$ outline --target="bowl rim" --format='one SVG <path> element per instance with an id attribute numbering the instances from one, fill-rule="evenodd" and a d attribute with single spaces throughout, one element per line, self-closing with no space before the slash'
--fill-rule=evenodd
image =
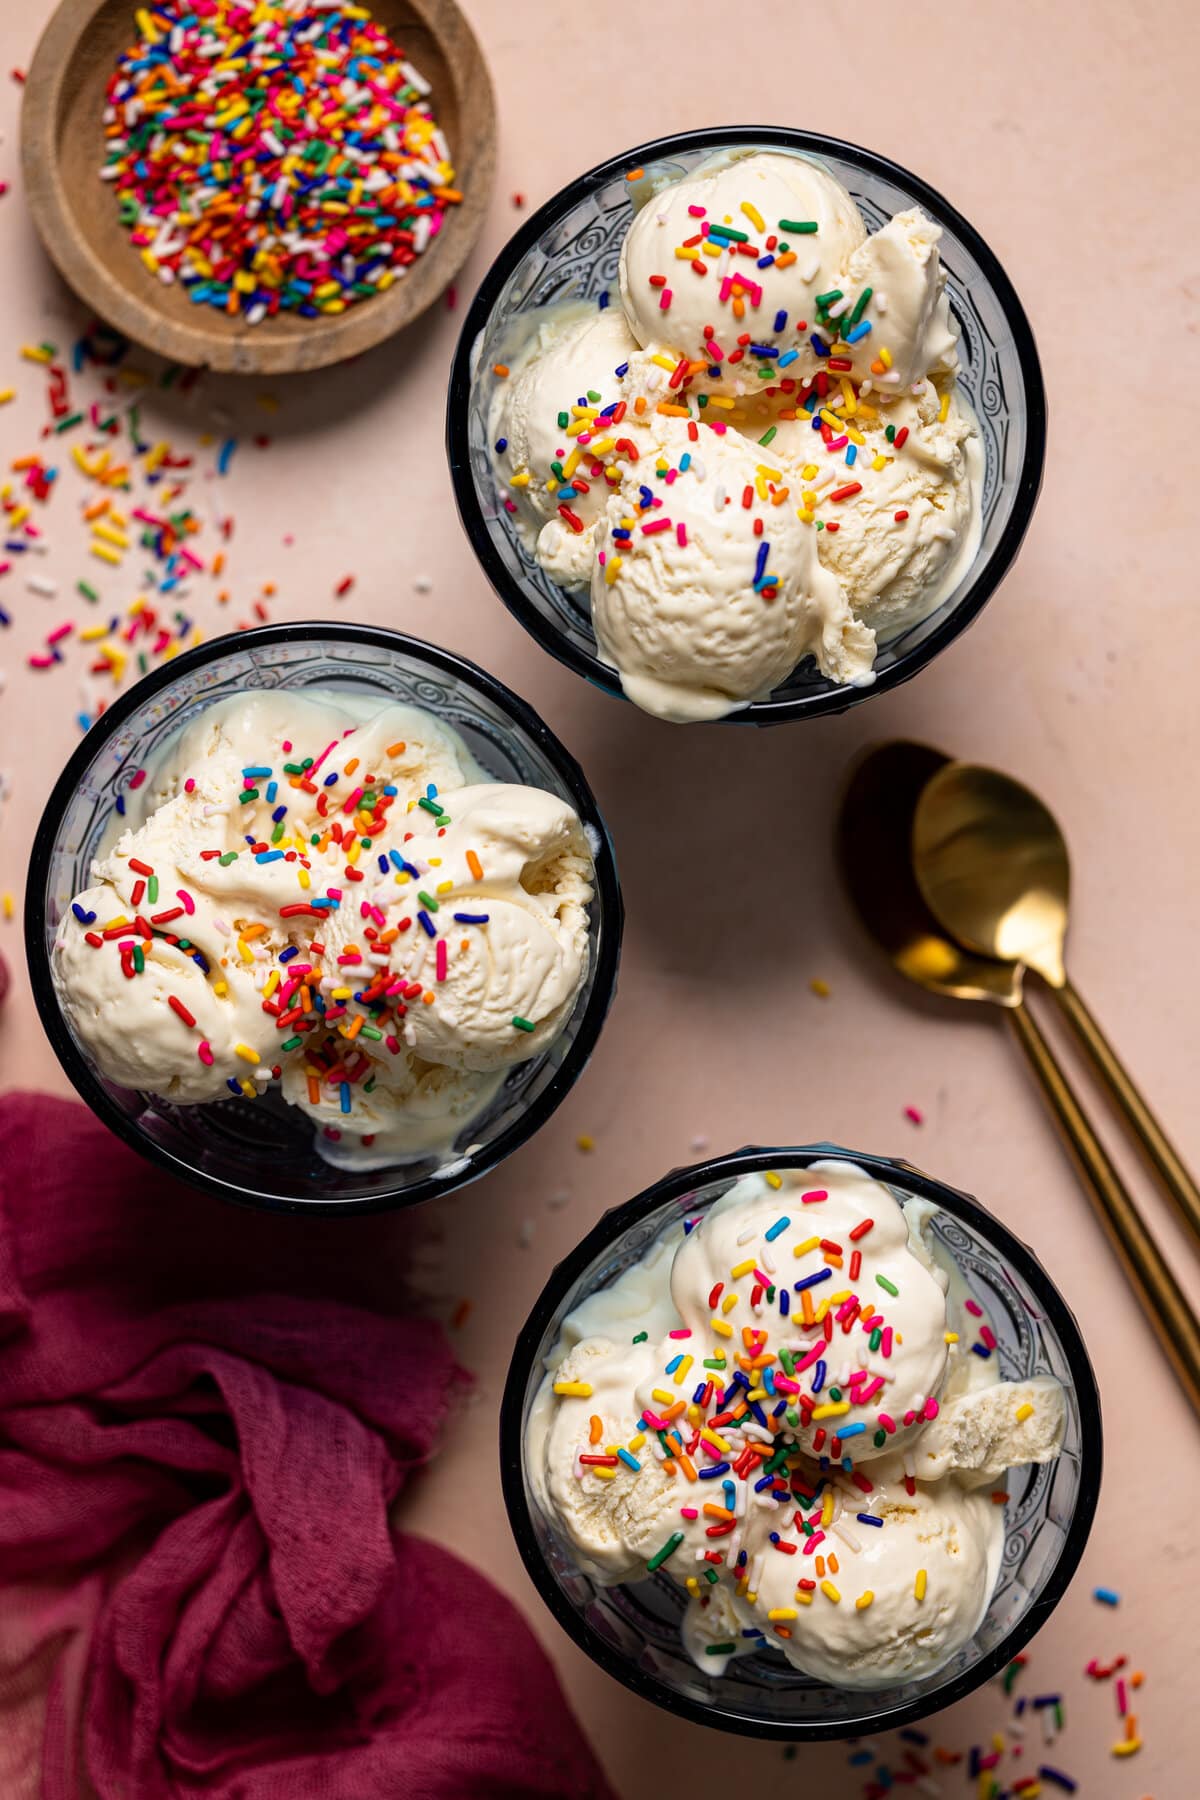
<path id="1" fill-rule="evenodd" d="M 224 1200 L 261 1210 L 338 1217 L 405 1208 L 461 1189 L 498 1165 L 546 1124 L 588 1063 L 616 992 L 624 914 L 613 840 L 581 766 L 531 706 L 501 681 L 465 657 L 406 633 L 356 622 L 314 621 L 269 625 L 213 638 L 155 669 L 116 699 L 79 742 L 49 793 L 37 827 L 29 863 L 23 923 L 27 966 L 39 1018 L 64 1072 L 92 1112 L 123 1141 L 166 1172 Z M 469 1162 L 469 1171 L 448 1180 L 426 1175 L 410 1187 L 344 1201 L 308 1200 L 243 1186 L 200 1171 L 146 1137 L 112 1099 L 70 1034 L 55 992 L 46 947 L 46 896 L 53 848 L 65 813 L 84 773 L 133 713 L 174 681 L 241 649 L 310 641 L 344 642 L 402 651 L 485 696 L 532 739 L 567 787 L 583 826 L 594 828 L 606 853 L 596 857 L 594 905 L 601 932 L 590 990 L 574 1041 L 545 1088 L 511 1125 Z"/>
<path id="2" fill-rule="evenodd" d="M 1024 309 L 999 260 L 978 231 L 937 189 L 898 163 L 854 143 L 825 134 L 778 126 L 727 126 L 690 130 L 649 141 L 592 167 L 559 190 L 514 233 L 485 274 L 465 317 L 452 362 L 447 396 L 446 449 L 460 520 L 482 569 L 507 609 L 552 656 L 615 698 L 627 700 L 615 669 L 567 640 L 527 597 L 522 584 L 512 578 L 493 545 L 471 471 L 468 424 L 474 347 L 490 317 L 503 286 L 542 233 L 591 190 L 635 167 L 690 151 L 748 145 L 840 157 L 907 190 L 937 221 L 946 223 L 966 244 L 993 290 L 1011 329 L 1025 391 L 1026 440 L 1011 513 L 987 562 L 976 571 L 958 605 L 924 637 L 911 656 L 880 672 L 868 688 L 827 685 L 811 696 L 753 702 L 716 722 L 758 726 L 837 714 L 877 693 L 888 692 L 914 677 L 975 620 L 1012 566 L 1033 516 L 1043 476 L 1046 445 L 1046 395 L 1034 336 Z"/>
<path id="3" fill-rule="evenodd" d="M 1032 1250 L 975 1198 L 928 1175 L 901 1158 L 854 1152 L 831 1143 L 784 1147 L 749 1146 L 670 1172 L 634 1198 L 611 1208 L 553 1269 L 516 1340 L 501 1402 L 499 1428 L 501 1486 L 510 1525 L 525 1569 L 546 1605 L 577 1646 L 609 1674 L 640 1697 L 694 1723 L 733 1733 L 796 1743 L 836 1740 L 912 1724 L 962 1699 L 999 1673 L 1039 1630 L 1063 1596 L 1079 1565 L 1094 1521 L 1103 1465 L 1103 1435 L 1099 1391 L 1083 1335 L 1074 1315 Z M 542 1340 L 565 1293 L 620 1233 L 653 1210 L 720 1180 L 784 1168 L 804 1168 L 819 1160 L 839 1160 L 854 1164 L 875 1179 L 930 1201 L 969 1224 L 997 1248 L 1033 1292 L 1062 1344 L 1081 1418 L 1080 1486 L 1062 1552 L 1044 1591 L 998 1645 L 971 1668 L 926 1697 L 875 1714 L 867 1712 L 871 1691 L 863 1690 L 864 1715 L 846 1723 L 769 1721 L 681 1696 L 651 1673 L 628 1663 L 572 1609 L 536 1544 L 524 1479 L 524 1402 Z"/>
<path id="4" fill-rule="evenodd" d="M 282 336 L 251 326 L 220 329 L 206 318 L 176 321 L 155 304 L 159 290 L 129 249 L 129 277 L 112 272 L 77 230 L 75 206 L 62 183 L 58 153 L 59 124 L 68 71 L 85 50 L 88 31 L 112 0 L 59 0 L 39 35 L 26 78 L 20 134 L 21 159 L 29 210 L 41 245 L 72 292 L 133 342 L 182 365 L 244 376 L 307 374 L 371 351 L 425 315 L 456 279 L 479 240 L 489 209 L 496 171 L 496 108 L 491 76 L 478 39 L 458 0 L 409 0 L 424 29 L 440 42 L 448 65 L 459 70 L 450 83 L 464 94 L 459 136 L 470 178 L 461 204 L 415 267 L 439 265 L 419 303 L 411 307 L 412 281 L 400 279 L 375 300 L 304 324 L 313 328 Z M 211 309 L 201 306 L 191 311 L 206 315 Z"/>

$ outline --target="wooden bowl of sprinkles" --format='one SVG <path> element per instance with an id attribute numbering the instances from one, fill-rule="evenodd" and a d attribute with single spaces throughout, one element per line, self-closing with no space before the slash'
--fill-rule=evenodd
<path id="1" fill-rule="evenodd" d="M 167 286 L 146 266 L 121 219 L 117 197 L 101 174 L 106 152 L 104 115 L 107 88 L 121 58 L 138 37 L 137 0 L 62 0 L 40 40 L 26 81 L 22 119 L 22 159 L 29 206 L 42 242 L 63 278 L 100 316 L 130 339 L 181 364 L 243 374 L 278 374 L 313 370 L 351 357 L 377 345 L 413 321 L 443 293 L 460 271 L 482 228 L 494 177 L 496 128 L 493 88 L 478 42 L 455 0 L 363 0 L 362 7 L 401 49 L 405 58 L 430 86 L 429 103 L 448 144 L 461 202 L 447 207 L 443 226 L 427 247 L 386 290 L 312 319 L 284 309 L 254 324 L 194 299 L 179 281 Z"/>

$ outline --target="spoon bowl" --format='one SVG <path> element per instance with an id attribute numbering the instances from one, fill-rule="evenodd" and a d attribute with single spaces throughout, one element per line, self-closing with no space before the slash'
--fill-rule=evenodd
<path id="1" fill-rule="evenodd" d="M 984 955 L 1033 968 L 1054 988 L 1062 988 L 1066 979 L 1063 957 L 1068 915 L 1070 874 L 1067 846 L 1058 823 L 1043 802 L 1024 785 L 999 771 L 955 761 L 934 771 L 919 793 L 912 820 L 911 855 L 918 888 L 931 911 L 962 944 Z"/>

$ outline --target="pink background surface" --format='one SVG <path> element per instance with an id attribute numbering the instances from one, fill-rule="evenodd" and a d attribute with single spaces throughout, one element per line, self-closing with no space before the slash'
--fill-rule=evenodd
<path id="1" fill-rule="evenodd" d="M 1069 1596 L 1033 1646 L 1029 1691 L 1063 1690 L 1068 1730 L 1050 1756 L 1098 1800 L 1180 1800 L 1195 1789 L 1181 1750 L 1193 1724 L 1200 1432 L 1159 1357 L 998 1016 L 927 1002 L 885 973 L 846 914 L 830 861 L 833 801 L 845 763 L 863 743 L 905 733 L 1008 768 L 1037 785 L 1065 822 L 1076 864 L 1072 972 L 1186 1154 L 1199 1164 L 1195 794 L 1197 638 L 1188 522 L 1194 521 L 1194 463 L 1170 403 L 1197 375 L 1193 92 L 1198 16 L 1187 6 L 977 4 L 954 16 L 941 6 L 764 16 L 753 42 L 731 40 L 726 6 L 610 2 L 600 14 L 476 0 L 470 10 L 495 76 L 501 120 L 500 180 L 484 238 L 459 285 L 460 299 L 362 363 L 299 383 L 205 380 L 189 395 L 148 391 L 146 429 L 187 451 L 203 433 L 242 439 L 229 479 L 194 482 L 193 499 L 236 518 L 224 610 L 202 582 L 189 606 L 208 634 L 245 617 L 264 580 L 277 583 L 271 618 L 353 617 L 410 629 L 477 658 L 532 701 L 585 765 L 616 837 L 629 915 L 620 995 L 591 1068 L 548 1129 L 497 1173 L 437 1209 L 427 1281 L 448 1313 L 462 1296 L 474 1302 L 460 1345 L 479 1387 L 403 1516 L 481 1566 L 527 1608 L 621 1794 L 662 1794 L 674 1768 L 722 1782 L 784 1775 L 780 1749 L 702 1731 L 653 1712 L 588 1664 L 544 1611 L 519 1566 L 499 1500 L 495 1411 L 513 1339 L 553 1262 L 607 1209 L 707 1145 L 823 1139 L 908 1158 L 977 1195 L 1034 1247 L 1076 1311 L 1092 1351 L 1105 1405 L 1108 1468 L 1093 1540 Z M 666 728 L 591 690 L 549 660 L 504 612 L 474 565 L 454 512 L 441 442 L 444 383 L 464 300 L 518 220 L 514 189 L 533 207 L 584 167 L 652 135 L 700 124 L 796 123 L 863 141 L 926 176 L 974 222 L 1005 264 L 1032 318 L 1043 359 L 1052 419 L 1045 489 L 1020 562 L 979 623 L 917 683 L 842 719 L 768 732 Z M 16 140 L 19 92 L 5 72 L 28 61 L 50 0 L 29 0 L 0 24 L 0 269 L 0 384 L 19 393 L 0 413 L 2 465 L 39 444 L 44 381 L 16 355 L 21 341 L 76 336 L 82 316 L 40 253 L 21 203 Z M 27 595 L 22 571 L 0 583 L 14 626 L 1 634 L 0 762 L 14 782 L 0 828 L 0 887 L 17 895 L 41 804 L 78 735 L 80 647 L 49 675 L 28 672 L 24 655 L 83 603 Z M 67 1091 L 32 1011 L 16 921 L 0 927 L 14 982 L 0 1032 L 0 1081 Z M 46 521 L 52 550 L 37 572 L 101 580 L 107 605 L 133 600 L 138 557 L 118 574 L 88 562 L 76 513 L 84 487 L 69 471 Z M 1119 1762 L 1112 1690 L 1083 1680 L 1083 1663 L 1124 1651 L 1144 1669 L 1141 1755 Z M 1008 1710 L 987 1690 L 934 1723 L 935 1739 L 956 1746 L 989 1736 Z M 789 1768 L 832 1796 L 860 1791 L 842 1748 L 824 1746 Z M 1163 1205 L 1136 1171 L 1137 1190 L 1194 1295 L 1195 1264 Z M 728 885 L 699 872 L 719 859 L 740 892 L 736 919 L 727 910 Z M 1121 1590 L 1115 1614 L 1091 1600 L 1096 1583 Z M 331 597 L 345 573 L 358 579 L 346 602 Z"/>

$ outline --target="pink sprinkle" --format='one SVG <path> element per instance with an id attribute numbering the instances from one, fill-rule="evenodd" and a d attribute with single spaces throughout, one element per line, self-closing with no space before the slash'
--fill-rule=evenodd
<path id="1" fill-rule="evenodd" d="M 671 529 L 671 521 L 666 518 L 661 518 L 641 526 L 642 535 L 650 535 Z"/>
<path id="2" fill-rule="evenodd" d="M 690 216 L 701 218 L 705 217 L 706 211 L 705 207 L 693 204 L 688 206 L 688 212 Z"/>
<path id="3" fill-rule="evenodd" d="M 803 1554 L 807 1556 L 813 1554 L 816 1548 L 825 1539 L 825 1532 L 817 1530 L 807 1539 L 803 1547 Z"/>
<path id="4" fill-rule="evenodd" d="M 699 1515 L 698 1509 L 694 1507 L 681 1507 L 680 1512 L 681 1516 L 690 1520 L 695 1520 Z"/>
<path id="5" fill-rule="evenodd" d="M 869 1386 L 862 1388 L 856 1396 L 858 1405 L 866 1405 L 884 1386 L 883 1377 L 877 1375 Z"/>
<path id="6" fill-rule="evenodd" d="M 895 1433 L 897 1427 L 893 1418 L 889 1415 L 882 1412 L 878 1414 L 878 1424 L 889 1433 Z"/>
<path id="7" fill-rule="evenodd" d="M 1126 1716 L 1128 1708 L 1126 1683 L 1124 1678 L 1118 1678 L 1116 1685 L 1116 1696 L 1118 1712 L 1122 1717 Z"/>
<path id="8" fill-rule="evenodd" d="M 195 907 L 193 899 L 187 890 L 181 889 L 177 891 L 177 896 L 184 908 L 186 913 L 190 916 L 195 913 Z"/>
<path id="9" fill-rule="evenodd" d="M 195 789 L 195 782 L 194 778 L 188 777 L 184 784 L 184 791 L 191 794 Z"/>
<path id="10" fill-rule="evenodd" d="M 136 771 L 130 780 L 129 785 L 130 790 L 136 790 L 142 785 L 146 778 L 146 770 L 143 768 Z"/>
<path id="11" fill-rule="evenodd" d="M 287 753 L 291 751 L 293 747 L 292 741 L 284 739 L 281 746 L 283 752 Z"/>
<path id="12" fill-rule="evenodd" d="M 915 1416 L 914 1412 L 910 1409 L 903 1414 L 903 1422 L 906 1427 L 913 1424 Z"/>
<path id="13" fill-rule="evenodd" d="M 813 1190 L 805 1193 L 801 1196 L 802 1204 L 808 1205 L 825 1201 L 828 1196 L 828 1190 Z"/>
<path id="14" fill-rule="evenodd" d="M 881 1339 L 881 1352 L 884 1358 L 890 1358 L 892 1353 L 893 1329 L 890 1325 L 883 1329 Z"/>
<path id="15" fill-rule="evenodd" d="M 673 1339 L 688 1339 L 692 1334 L 690 1328 L 677 1328 L 670 1331 L 668 1335 Z"/>
<path id="16" fill-rule="evenodd" d="M 447 942 L 442 938 L 437 941 L 435 955 L 436 979 L 440 982 L 445 981 L 447 976 L 448 960 Z"/>
<path id="17" fill-rule="evenodd" d="M 793 1364 L 797 1373 L 802 1373 L 824 1356 L 828 1345 L 822 1337 L 810 1350 L 799 1363 Z"/>
<path id="18" fill-rule="evenodd" d="M 69 635 L 73 628 L 72 624 L 68 622 L 62 625 L 57 628 L 47 636 L 47 644 L 51 645 L 61 640 L 65 637 Z"/>
<path id="19" fill-rule="evenodd" d="M 926 1401 L 923 1415 L 926 1421 L 931 1421 L 937 1418 L 939 1411 L 939 1406 L 937 1401 L 933 1396 L 929 1396 Z"/>
<path id="20" fill-rule="evenodd" d="M 669 310 L 673 296 L 672 290 L 668 288 L 663 288 L 660 299 L 660 310 L 665 311 Z"/>
<path id="21" fill-rule="evenodd" d="M 681 521 L 676 526 L 676 532 L 677 542 L 680 547 L 687 547 L 688 541 L 686 524 Z"/>
<path id="22" fill-rule="evenodd" d="M 340 901 L 344 895 L 342 889 L 336 889 L 331 887 L 327 889 L 327 897 Z"/>
<path id="23" fill-rule="evenodd" d="M 204 1065 L 209 1067 L 213 1066 L 214 1056 L 208 1040 L 201 1040 L 197 1047 L 197 1053 L 199 1058 Z"/>
<path id="24" fill-rule="evenodd" d="M 782 1375 L 776 1375 L 774 1379 L 774 1386 L 780 1391 L 793 1394 L 797 1394 L 801 1392 L 800 1384 Z"/>
<path id="25" fill-rule="evenodd" d="M 398 1039 L 392 1034 L 388 1034 L 385 1039 L 386 1046 L 391 1054 L 395 1055 L 399 1053 L 401 1047 Z"/>
<path id="26" fill-rule="evenodd" d="M 904 1111 L 904 1115 L 910 1122 L 916 1126 L 922 1125 L 924 1121 L 923 1113 L 914 1105 L 910 1104 L 905 1106 Z"/>
<path id="27" fill-rule="evenodd" d="M 991 1329 L 986 1324 L 981 1326 L 979 1332 L 980 1338 L 987 1347 L 993 1350 L 997 1348 L 997 1341 Z"/>
<path id="28" fill-rule="evenodd" d="M 667 1429 L 667 1421 L 651 1413 L 648 1409 L 644 1409 L 643 1416 L 655 1431 Z"/>
<path id="29" fill-rule="evenodd" d="M 972 1299 L 966 1299 L 964 1303 L 965 1310 L 977 1317 L 982 1317 L 983 1313 L 980 1305 Z"/>

